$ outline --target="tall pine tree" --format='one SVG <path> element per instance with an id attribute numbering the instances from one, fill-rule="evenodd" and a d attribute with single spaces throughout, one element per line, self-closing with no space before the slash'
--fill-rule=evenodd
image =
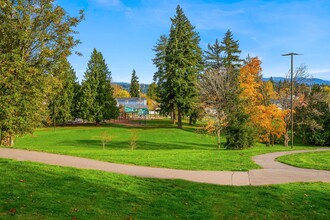
<path id="1" fill-rule="evenodd" d="M 208 50 L 204 51 L 205 55 L 204 56 L 204 64 L 206 68 L 218 69 L 222 67 L 223 65 L 223 57 L 222 59 L 223 46 L 220 45 L 218 41 L 218 39 L 216 39 L 215 43 L 212 45 L 208 44 Z"/>
<path id="2" fill-rule="evenodd" d="M 50 100 L 49 105 L 49 110 L 55 127 L 56 122 L 59 121 L 64 125 L 68 120 L 72 119 L 71 110 L 73 106 L 74 91 L 76 82 L 76 74 L 69 62 L 66 60 L 60 60 L 57 65 L 53 72 L 54 79 L 52 81 L 52 88 L 51 92 L 49 96 Z"/>
<path id="3" fill-rule="evenodd" d="M 165 35 L 161 35 L 157 43 L 154 47 L 153 50 L 155 53 L 155 57 L 153 60 L 153 64 L 156 66 L 157 70 L 154 74 L 153 79 L 156 82 L 157 86 L 157 97 L 161 97 L 165 97 L 167 92 L 166 87 L 166 79 L 165 64 L 166 52 L 166 48 L 168 44 L 168 37 Z M 160 102 L 160 106 L 161 114 L 166 115 L 171 114 L 171 117 L 174 122 L 175 118 L 175 108 L 174 103 L 169 100 L 171 99 L 160 99 L 158 98 L 157 101 Z"/>
<path id="4" fill-rule="evenodd" d="M 111 86 L 111 72 L 109 71 L 102 54 L 95 49 L 94 49 L 92 53 L 91 58 L 88 63 L 88 66 L 84 76 L 81 89 L 81 110 L 83 118 L 89 121 L 94 121 L 98 124 L 102 121 L 118 117 L 118 109 L 116 106 L 116 102 L 113 96 L 113 89 Z"/>
<path id="5" fill-rule="evenodd" d="M 228 30 L 225 35 L 222 42 L 221 43 L 221 48 L 224 53 L 222 60 L 223 60 L 223 65 L 230 71 L 236 70 L 240 68 L 242 65 L 242 61 L 243 61 L 240 57 L 241 50 L 239 49 L 239 45 L 238 40 L 234 40 L 234 38 L 232 32 L 229 30 Z"/>
<path id="6" fill-rule="evenodd" d="M 133 68 L 132 76 L 131 77 L 130 92 L 130 96 L 133 97 L 138 97 L 140 96 L 139 91 L 140 93 L 140 87 L 138 79 L 138 75 L 137 77 L 136 72 Z"/>
<path id="7" fill-rule="evenodd" d="M 197 96 L 197 77 L 203 67 L 202 62 L 202 51 L 199 45 L 200 38 L 194 27 L 193 27 L 180 6 L 177 6 L 175 17 L 171 19 L 172 23 L 169 36 L 168 43 L 165 49 L 164 69 L 165 73 L 164 80 L 164 90 L 160 98 L 160 101 L 163 106 L 169 106 L 173 105 L 178 111 L 178 128 L 182 128 L 182 116 L 189 113 L 193 107 Z"/>

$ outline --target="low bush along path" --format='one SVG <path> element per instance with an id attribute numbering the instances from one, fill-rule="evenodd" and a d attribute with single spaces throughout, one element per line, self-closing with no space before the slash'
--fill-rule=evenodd
<path id="1" fill-rule="evenodd" d="M 39 162 L 47 164 L 72 167 L 76 168 L 102 170 L 103 171 L 124 174 L 141 177 L 167 179 L 180 179 L 197 182 L 221 185 L 235 185 L 239 186 L 248 185 L 260 185 L 277 184 L 293 182 L 315 182 L 317 181 L 330 183 L 330 171 L 298 168 L 283 164 L 274 160 L 275 158 L 289 154 L 330 150 L 329 148 L 314 150 L 304 150 L 285 152 L 278 152 L 260 155 L 256 156 L 252 158 L 256 163 L 263 167 L 263 169 L 255 170 L 251 170 L 247 172 L 219 171 L 196 171 L 180 170 L 129 165 L 118 164 L 70 156 L 62 155 L 40 152 L 24 150 L 4 148 L 0 148 L 0 157 L 5 158 L 23 161 L 28 161 Z"/>

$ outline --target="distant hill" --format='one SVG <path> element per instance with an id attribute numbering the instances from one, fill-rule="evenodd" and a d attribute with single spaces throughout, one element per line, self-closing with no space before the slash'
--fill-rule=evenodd
<path id="1" fill-rule="evenodd" d="M 324 80 L 316 78 L 312 78 L 307 80 L 304 80 L 304 82 L 305 84 L 310 85 L 318 84 L 321 85 L 330 85 L 330 81 L 326 80 Z M 272 77 L 273 81 L 277 83 L 280 81 L 284 81 L 286 79 L 283 77 Z M 271 79 L 269 78 L 262 78 L 263 81 L 268 81 Z"/>
<path id="2" fill-rule="evenodd" d="M 324 80 L 316 78 L 312 78 L 305 81 L 303 82 L 307 84 L 308 85 L 312 85 L 316 84 L 323 85 L 329 85 L 330 87 L 330 81 L 326 80 Z M 115 84 L 119 85 L 124 89 L 127 91 L 129 91 L 130 87 L 130 83 L 124 82 L 113 82 L 113 84 Z M 146 94 L 148 90 L 150 84 L 146 84 L 142 83 L 141 85 L 140 83 L 141 88 L 141 92 Z M 275 81 L 277 84 L 279 81 L 283 81 L 286 79 L 283 77 L 272 77 L 273 81 Z M 269 78 L 262 78 L 263 81 L 268 81 L 271 79 Z"/>
<path id="3" fill-rule="evenodd" d="M 121 86 L 124 90 L 129 91 L 130 89 L 130 83 L 122 82 L 112 82 L 112 84 L 116 84 Z M 141 89 L 141 92 L 146 94 L 148 90 L 149 84 L 147 84 L 141 83 L 140 85 Z"/>

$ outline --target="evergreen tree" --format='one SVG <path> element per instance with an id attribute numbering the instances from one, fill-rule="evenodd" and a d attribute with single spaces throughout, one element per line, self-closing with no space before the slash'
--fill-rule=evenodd
<path id="1" fill-rule="evenodd" d="M 74 83 L 74 94 L 71 107 L 71 114 L 73 119 L 78 118 L 82 118 L 81 109 L 81 96 L 82 98 L 81 92 L 82 92 L 80 83 L 76 80 Z"/>
<path id="2" fill-rule="evenodd" d="M 242 59 L 240 59 L 240 55 L 241 51 L 239 48 L 239 45 L 238 40 L 234 40 L 232 32 L 229 30 L 228 30 L 225 35 L 222 42 L 221 41 L 221 46 L 224 53 L 223 60 L 223 65 L 227 68 L 229 72 L 236 69 L 237 71 L 242 64 Z"/>
<path id="3" fill-rule="evenodd" d="M 165 62 L 166 48 L 168 43 L 168 39 L 166 35 L 161 35 L 159 40 L 158 41 L 156 46 L 154 46 L 153 50 L 156 54 L 155 53 L 155 58 L 152 60 L 154 65 L 156 66 L 157 70 L 154 74 L 153 79 L 156 83 L 157 82 L 158 87 L 162 87 L 161 86 L 164 80 L 165 74 Z"/>
<path id="4" fill-rule="evenodd" d="M 82 83 L 81 94 L 81 110 L 83 118 L 89 121 L 95 121 L 98 125 L 102 120 L 110 119 L 118 117 L 118 108 L 114 106 L 116 106 L 116 102 L 113 96 L 113 89 L 111 86 L 111 72 L 109 71 L 102 54 L 95 49 L 94 49 L 91 56 L 91 59 L 89 60 L 87 69 L 84 75 L 84 79 Z"/>
<path id="5" fill-rule="evenodd" d="M 2 0 L 0 6 L 0 142 L 6 145 L 13 145 L 14 137 L 31 132 L 40 125 L 42 120 L 46 119 L 47 101 L 46 93 L 50 90 L 49 86 L 52 82 L 52 71 L 60 58 L 65 58 L 71 54 L 72 48 L 79 43 L 72 35 L 76 32 L 72 29 L 83 19 L 83 13 L 80 13 L 80 17 L 69 17 L 63 8 L 55 5 L 53 0 L 33 1 Z"/>
<path id="6" fill-rule="evenodd" d="M 64 124 L 70 119 L 72 119 L 71 110 L 73 104 L 74 92 L 74 88 L 76 81 L 76 76 L 75 72 L 70 64 L 66 59 L 59 61 L 57 66 L 54 70 L 53 74 L 54 78 L 52 85 L 52 90 L 50 96 L 49 110 L 50 110 L 54 125 L 55 126 L 56 121 L 59 120 Z"/>
<path id="7" fill-rule="evenodd" d="M 221 44 L 224 53 L 223 58 L 223 65 L 227 72 L 226 76 L 226 80 L 232 89 L 226 91 L 226 101 L 225 111 L 227 116 L 228 124 L 225 130 L 227 135 L 226 137 L 227 139 L 225 146 L 230 149 L 240 149 L 252 146 L 255 141 L 255 129 L 251 126 L 250 121 L 250 116 L 244 111 L 245 101 L 240 98 L 241 93 L 242 91 L 239 87 L 238 77 L 240 73 L 240 69 L 243 60 L 240 57 L 241 50 L 239 49 L 239 45 L 238 40 L 234 40 L 232 32 L 228 30 L 225 35 Z"/>
<path id="8" fill-rule="evenodd" d="M 133 97 L 138 97 L 140 96 L 139 91 L 140 93 L 140 87 L 138 79 L 138 75 L 137 77 L 136 72 L 133 68 L 132 76 L 131 77 L 130 92 L 130 96 Z"/>
<path id="9" fill-rule="evenodd" d="M 165 59 L 164 66 L 165 71 L 164 90 L 160 100 L 164 107 L 173 105 L 177 108 L 178 114 L 178 128 L 182 128 L 182 116 L 189 113 L 192 108 L 197 96 L 197 77 L 202 69 L 202 52 L 199 46 L 200 37 L 185 15 L 181 7 L 177 5 L 176 14 L 172 21 L 168 43 L 165 50 Z"/>
<path id="10" fill-rule="evenodd" d="M 165 64 L 166 52 L 166 48 L 168 44 L 168 37 L 165 35 L 161 35 L 160 38 L 157 43 L 155 47 L 154 45 L 153 51 L 155 51 L 155 57 L 153 60 L 153 64 L 157 67 L 157 71 L 154 73 L 153 80 L 156 82 L 157 86 L 157 94 L 158 100 L 156 101 L 160 102 L 160 104 L 161 114 L 166 115 L 171 114 L 171 117 L 174 122 L 175 118 L 175 108 L 174 103 L 169 100 L 171 100 L 170 98 L 166 99 L 161 99 L 158 97 L 165 97 L 168 95 L 166 87 L 166 77 Z"/>
<path id="11" fill-rule="evenodd" d="M 208 44 L 208 50 L 204 51 L 204 64 L 206 68 L 218 69 L 222 67 L 223 65 L 223 61 L 222 56 L 223 48 L 219 43 L 217 38 L 215 42 L 213 45 Z"/>

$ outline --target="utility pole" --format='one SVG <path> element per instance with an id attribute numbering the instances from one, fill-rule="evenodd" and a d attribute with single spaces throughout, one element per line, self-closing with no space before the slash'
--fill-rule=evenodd
<path id="1" fill-rule="evenodd" d="M 282 56 L 290 56 L 291 58 L 291 149 L 293 149 L 293 141 L 294 136 L 293 132 L 294 134 L 293 127 L 293 56 L 298 55 L 303 55 L 301 54 L 296 53 L 290 52 L 292 53 L 282 54 Z"/>

